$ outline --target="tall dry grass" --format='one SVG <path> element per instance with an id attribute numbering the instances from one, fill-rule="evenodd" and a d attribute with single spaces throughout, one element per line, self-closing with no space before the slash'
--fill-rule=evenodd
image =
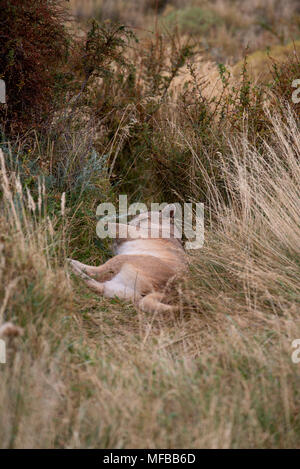
<path id="1" fill-rule="evenodd" d="M 64 265 L 65 257 L 73 254 L 70 237 L 74 236 L 73 223 L 79 231 L 76 218 L 67 216 L 64 199 L 59 199 L 59 209 L 54 217 L 48 213 L 47 193 L 41 180 L 35 201 L 15 173 L 8 170 L 1 152 L 1 191 L 0 308 L 4 320 L 11 320 L 24 329 L 24 336 L 7 341 L 8 361 L 0 366 L 1 388 L 0 441 L 3 448 L 53 447 L 82 448 L 244 448 L 299 447 L 300 421 L 299 365 L 292 363 L 292 341 L 300 336 L 299 309 L 300 232 L 299 221 L 300 140 L 298 119 L 289 108 L 282 114 L 265 111 L 271 137 L 255 148 L 245 129 L 231 137 L 228 151 L 219 158 L 224 179 L 226 199 L 209 175 L 207 183 L 210 188 L 210 211 L 206 213 L 207 224 L 204 249 L 190 254 L 190 274 L 179 287 L 181 310 L 179 314 L 149 316 L 118 300 L 102 299 L 91 293 L 75 279 L 71 279 Z M 193 164 L 203 168 L 197 150 L 190 141 Z M 182 142 L 182 127 L 173 121 L 173 138 Z"/>

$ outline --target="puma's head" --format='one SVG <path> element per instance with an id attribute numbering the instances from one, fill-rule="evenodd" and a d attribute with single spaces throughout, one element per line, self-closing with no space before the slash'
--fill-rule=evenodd
<path id="1" fill-rule="evenodd" d="M 134 226 L 138 229 L 149 233 L 149 237 L 154 238 L 176 238 L 181 239 L 181 235 L 179 230 L 175 224 L 175 220 L 176 206 L 172 204 L 169 204 L 160 211 L 150 211 L 142 213 L 134 217 L 129 223 L 129 225 Z"/>

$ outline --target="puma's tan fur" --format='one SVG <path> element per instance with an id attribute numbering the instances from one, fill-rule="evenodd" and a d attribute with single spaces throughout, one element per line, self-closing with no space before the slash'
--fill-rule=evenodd
<path id="1" fill-rule="evenodd" d="M 117 238 L 115 244 L 116 256 L 111 259 L 104 264 L 97 267 L 88 266 L 74 260 L 69 260 L 72 270 L 83 279 L 90 288 L 106 297 L 117 297 L 134 302 L 142 310 L 148 312 L 160 312 L 175 311 L 179 307 L 163 303 L 167 296 L 166 287 L 187 268 L 187 264 L 184 251 L 180 241 L 176 237 L 176 227 L 171 229 L 171 238 L 167 239 L 161 237 L 167 226 L 169 219 L 164 216 L 164 211 L 160 214 L 159 223 L 160 238 L 142 237 L 153 226 L 151 212 L 136 217 L 128 224 L 136 227 L 136 235 L 123 239 Z M 116 225 L 118 234 L 120 225 Z"/>

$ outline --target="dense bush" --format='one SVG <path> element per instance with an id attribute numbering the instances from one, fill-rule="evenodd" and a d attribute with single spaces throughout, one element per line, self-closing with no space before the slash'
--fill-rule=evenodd
<path id="1" fill-rule="evenodd" d="M 64 24 L 64 17 L 63 2 L 59 0 L 2 0 L 0 14 L 0 78 L 6 82 L 7 94 L 7 110 L 1 109 L 1 119 L 6 131 L 18 132 L 40 124 L 53 108 L 53 100 L 55 95 L 60 87 L 62 65 L 67 54 L 70 40 Z"/>

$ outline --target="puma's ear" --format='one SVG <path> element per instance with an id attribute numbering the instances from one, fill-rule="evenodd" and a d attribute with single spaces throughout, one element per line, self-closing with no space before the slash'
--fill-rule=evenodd
<path id="1" fill-rule="evenodd" d="M 167 217 L 174 218 L 175 216 L 176 211 L 176 207 L 175 204 L 168 204 L 162 211 L 162 215 L 163 217 Z"/>

